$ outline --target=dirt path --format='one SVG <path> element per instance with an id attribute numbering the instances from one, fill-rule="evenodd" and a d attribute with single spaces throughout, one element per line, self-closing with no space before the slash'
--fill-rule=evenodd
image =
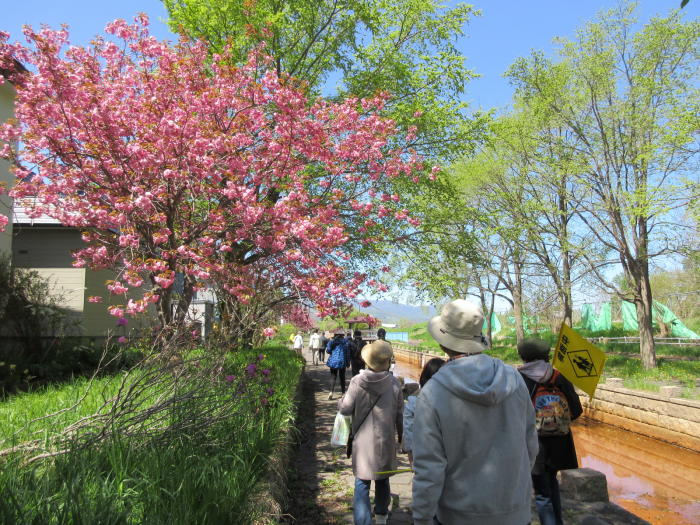
<path id="1" fill-rule="evenodd" d="M 328 400 L 329 369 L 324 365 L 313 365 L 307 362 L 305 373 L 304 394 L 298 427 L 300 434 L 300 444 L 293 462 L 293 478 L 291 482 L 290 507 L 288 511 L 288 523 L 303 524 L 353 523 L 353 510 L 354 478 L 350 460 L 346 456 L 344 448 L 331 447 L 330 438 L 339 396 L 339 384 L 336 384 L 336 394 L 333 400 Z M 410 513 L 412 473 L 391 477 L 392 506 L 388 523 L 393 524 L 413 523 Z M 398 454 L 398 469 L 409 468 L 406 454 Z"/>

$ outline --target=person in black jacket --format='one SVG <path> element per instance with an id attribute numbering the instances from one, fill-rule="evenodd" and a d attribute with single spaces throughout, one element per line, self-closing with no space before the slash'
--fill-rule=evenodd
<path id="1" fill-rule="evenodd" d="M 558 471 L 578 468 L 578 463 L 573 436 L 570 430 L 566 434 L 546 436 L 539 432 L 539 451 L 531 474 L 537 510 L 542 525 L 563 525 L 559 486 L 557 479 Z M 564 396 L 568 405 L 571 421 L 576 420 L 583 412 L 579 397 L 576 393 L 573 385 L 553 368 L 549 361 L 551 348 L 549 342 L 536 338 L 526 338 L 517 345 L 518 352 L 524 364 L 519 368 L 532 399 L 536 396 L 540 385 L 554 385 Z"/>
<path id="2" fill-rule="evenodd" d="M 366 367 L 361 355 L 362 350 L 367 343 L 362 338 L 362 332 L 359 330 L 354 330 L 354 338 L 351 344 L 351 361 L 352 377 L 357 375 Z"/>
<path id="3" fill-rule="evenodd" d="M 319 359 L 321 363 L 325 363 L 325 355 L 328 343 L 330 341 L 327 336 L 326 337 L 327 332 L 323 332 L 321 335 L 321 347 L 319 351 Z"/>

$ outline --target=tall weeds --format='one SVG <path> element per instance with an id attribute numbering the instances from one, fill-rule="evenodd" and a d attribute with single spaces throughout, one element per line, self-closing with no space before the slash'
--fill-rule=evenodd
<path id="1" fill-rule="evenodd" d="M 292 389 L 301 366 L 296 355 L 281 347 L 264 347 L 262 360 L 254 351 L 234 355 L 198 349 L 159 353 L 117 378 L 105 378 L 68 387 L 70 400 L 47 406 L 45 395 L 61 401 L 61 389 L 24 396 L 9 404 L 15 408 L 0 410 L 0 414 L 0 514 L 4 523 L 50 524 L 167 524 L 217 523 L 246 524 L 258 518 L 255 497 L 267 472 L 269 457 L 291 415 Z M 23 420 L 16 412 L 33 404 L 44 404 L 43 410 L 54 410 L 49 417 Z"/>

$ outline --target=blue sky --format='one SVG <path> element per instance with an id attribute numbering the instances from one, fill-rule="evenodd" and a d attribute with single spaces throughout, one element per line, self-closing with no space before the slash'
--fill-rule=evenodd
<path id="1" fill-rule="evenodd" d="M 518 56 L 528 54 L 532 48 L 550 50 L 552 37 L 571 35 L 582 20 L 589 20 L 602 8 L 609 8 L 615 5 L 614 0 L 517 0 L 477 2 L 473 4 L 483 12 L 482 17 L 473 19 L 466 31 L 468 36 L 459 42 L 459 46 L 468 58 L 467 65 L 483 75 L 469 86 L 468 100 L 485 109 L 507 104 L 512 91 L 507 81 L 501 75 Z M 87 44 L 94 34 L 102 32 L 107 22 L 120 18 L 130 20 L 140 10 L 151 16 L 151 33 L 160 38 L 174 38 L 162 21 L 167 15 L 162 3 L 157 0 L 123 0 L 103 3 L 84 0 L 25 0 L 11 3 L 3 8 L 0 30 L 9 31 L 13 40 L 21 37 L 21 26 L 27 22 L 37 28 L 44 22 L 55 28 L 64 22 L 69 24 L 72 44 Z M 640 3 L 641 21 L 656 13 L 666 13 L 669 7 L 676 7 L 681 0 L 644 0 Z M 700 17 L 700 0 L 691 0 L 685 9 L 687 17 Z"/>

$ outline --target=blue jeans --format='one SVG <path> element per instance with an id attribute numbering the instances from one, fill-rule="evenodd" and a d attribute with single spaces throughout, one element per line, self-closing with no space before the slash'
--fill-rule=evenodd
<path id="1" fill-rule="evenodd" d="M 541 525 L 563 525 L 562 512 L 559 486 L 556 474 L 556 471 L 545 470 L 542 474 L 531 476 L 535 497 L 536 506 Z"/>
<path id="2" fill-rule="evenodd" d="M 356 477 L 354 496 L 354 525 L 371 525 L 372 518 L 371 513 L 371 506 L 369 493 L 371 480 L 362 480 Z M 375 480 L 375 502 L 374 513 L 380 515 L 387 515 L 391 500 L 389 478 L 381 480 Z"/>

